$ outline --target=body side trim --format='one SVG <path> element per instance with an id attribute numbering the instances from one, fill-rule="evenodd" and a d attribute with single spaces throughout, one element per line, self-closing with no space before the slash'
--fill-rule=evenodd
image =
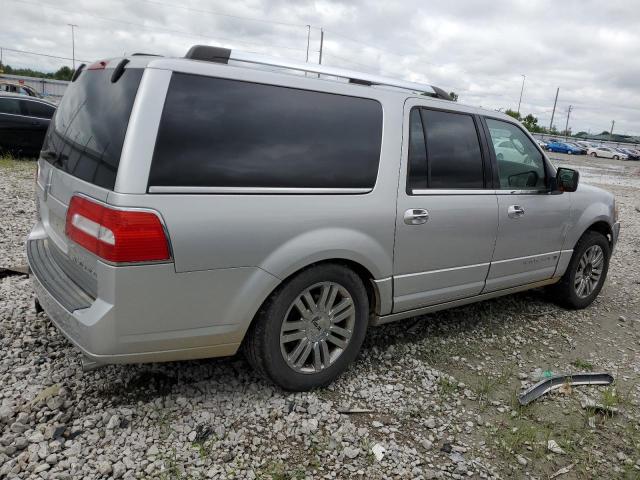
<path id="1" fill-rule="evenodd" d="M 540 287 L 556 283 L 560 279 L 556 278 L 552 278 L 546 280 L 501 290 L 491 292 L 474 296 L 452 301 L 420 308 L 388 315 L 378 317 L 372 320 L 370 324 L 376 326 L 400 320 L 430 313 L 442 310 L 474 303 L 485 300 Z"/>

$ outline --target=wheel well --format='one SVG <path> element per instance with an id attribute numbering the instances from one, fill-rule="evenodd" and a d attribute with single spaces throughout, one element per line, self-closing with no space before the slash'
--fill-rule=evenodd
<path id="1" fill-rule="evenodd" d="M 613 239 L 612 232 L 611 228 L 607 222 L 603 221 L 598 221 L 590 226 L 585 232 L 590 231 L 594 231 L 600 233 L 606 237 L 609 241 L 611 243 Z"/>

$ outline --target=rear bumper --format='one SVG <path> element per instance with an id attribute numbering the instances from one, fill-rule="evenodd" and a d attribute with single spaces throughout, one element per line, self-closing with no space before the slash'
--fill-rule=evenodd
<path id="1" fill-rule="evenodd" d="M 115 267 L 100 263 L 97 272 L 97 296 L 93 298 L 82 290 L 56 263 L 46 246 L 50 240 L 37 225 L 26 243 L 34 291 L 43 309 L 57 328 L 86 356 L 98 363 L 134 363 L 167 361 L 225 356 L 235 354 L 259 304 L 252 303 L 249 299 L 267 295 L 277 284 L 278 280 L 260 269 L 238 268 L 176 274 L 173 264 L 162 264 L 128 267 Z"/>

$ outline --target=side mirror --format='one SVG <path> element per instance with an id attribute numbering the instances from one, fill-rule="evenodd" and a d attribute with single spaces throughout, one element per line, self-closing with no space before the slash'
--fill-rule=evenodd
<path id="1" fill-rule="evenodd" d="M 579 172 L 575 170 L 567 168 L 561 167 L 557 169 L 556 182 L 557 190 L 561 192 L 575 192 L 577 189 L 579 181 Z"/>

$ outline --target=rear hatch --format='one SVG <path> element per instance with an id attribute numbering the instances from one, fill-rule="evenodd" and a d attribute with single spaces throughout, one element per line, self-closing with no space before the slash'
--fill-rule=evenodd
<path id="1" fill-rule="evenodd" d="M 119 78 L 114 69 L 121 61 L 116 60 L 109 62 L 99 62 L 83 71 L 75 81 L 70 83 L 52 120 L 45 139 L 39 162 L 38 183 L 42 189 L 38 198 L 40 216 L 47 235 L 48 247 L 60 267 L 91 295 L 95 297 L 96 258 L 80 247 L 69 241 L 65 234 L 66 211 L 72 195 L 81 194 L 105 202 L 110 191 L 114 189 L 122 149 L 133 105 L 144 69 L 140 68 L 125 68 Z"/>

